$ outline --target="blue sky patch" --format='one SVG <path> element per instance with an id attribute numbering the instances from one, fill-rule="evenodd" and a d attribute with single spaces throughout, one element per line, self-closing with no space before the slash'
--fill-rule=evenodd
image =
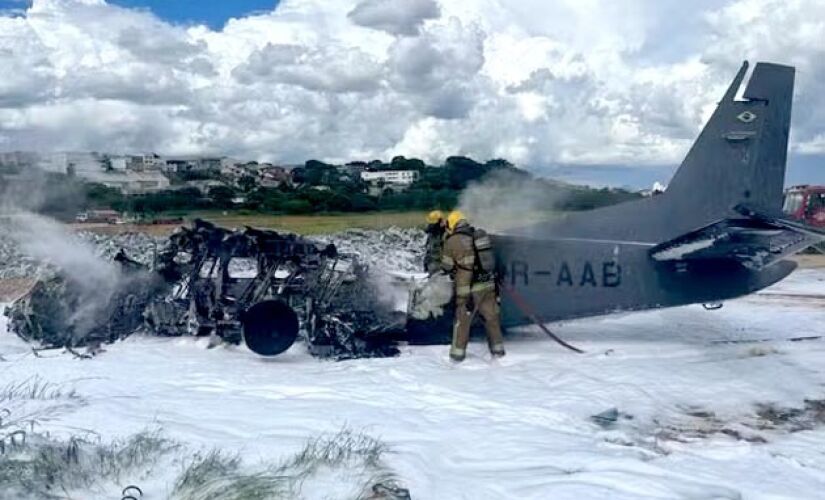
<path id="1" fill-rule="evenodd" d="M 214 29 L 218 30 L 222 28 L 227 20 L 234 17 L 242 17 L 256 12 L 273 10 L 277 4 L 279 0 L 109 0 L 108 3 L 124 7 L 149 9 L 157 16 L 167 21 L 179 24 L 205 24 Z M 31 4 L 31 0 L 0 0 L 0 14 L 11 15 L 20 14 Z"/>

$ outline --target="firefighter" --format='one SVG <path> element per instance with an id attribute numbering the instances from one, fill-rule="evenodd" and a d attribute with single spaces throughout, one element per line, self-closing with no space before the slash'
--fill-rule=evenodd
<path id="1" fill-rule="evenodd" d="M 505 355 L 503 340 L 500 324 L 500 315 L 494 266 L 495 262 L 492 246 L 489 236 L 482 230 L 472 227 L 460 211 L 452 211 L 447 218 L 447 232 L 442 257 L 442 270 L 452 275 L 454 279 L 454 291 L 456 308 L 450 357 L 453 361 L 459 362 L 464 360 L 469 339 L 471 325 L 476 312 L 480 313 L 484 319 L 489 348 L 493 357 L 500 357 Z"/>
<path id="2" fill-rule="evenodd" d="M 427 219 L 428 225 L 426 229 L 427 238 L 424 262 L 424 269 L 430 276 L 439 271 L 441 266 L 441 258 L 446 230 L 446 221 L 443 213 L 439 210 L 434 210 L 428 214 Z"/>

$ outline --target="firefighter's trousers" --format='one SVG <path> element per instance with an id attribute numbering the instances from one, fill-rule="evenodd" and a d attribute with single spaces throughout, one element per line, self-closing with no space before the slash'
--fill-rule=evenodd
<path id="1" fill-rule="evenodd" d="M 456 306 L 452 345 L 450 355 L 453 359 L 462 360 L 466 355 L 466 350 L 470 335 L 471 326 L 476 312 L 481 314 L 484 320 L 489 348 L 492 354 L 504 354 L 503 338 L 500 323 L 500 310 L 494 285 L 490 282 L 490 285 L 477 291 L 472 291 L 468 294 L 456 293 Z M 469 308 L 471 297 L 473 306 Z"/>

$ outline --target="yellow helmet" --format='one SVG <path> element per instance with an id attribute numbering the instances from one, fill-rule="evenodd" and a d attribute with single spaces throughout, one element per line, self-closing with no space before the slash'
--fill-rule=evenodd
<path id="1" fill-rule="evenodd" d="M 429 224 L 434 224 L 444 219 L 444 215 L 442 211 L 438 210 L 433 210 L 435 211 L 432 211 L 428 214 L 426 219 Z"/>
<path id="2" fill-rule="evenodd" d="M 459 210 L 451 211 L 447 217 L 447 227 L 450 232 L 454 231 L 459 222 L 466 219 L 463 213 Z"/>

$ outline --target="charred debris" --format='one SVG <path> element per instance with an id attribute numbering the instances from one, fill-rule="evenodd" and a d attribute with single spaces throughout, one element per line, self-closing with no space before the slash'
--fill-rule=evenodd
<path id="1" fill-rule="evenodd" d="M 83 283 L 59 272 L 48 278 L 39 280 L 28 294 L 6 309 L 10 330 L 25 340 L 38 343 L 44 348 L 96 348 L 139 332 L 161 336 L 210 336 L 212 346 L 222 341 L 232 344 L 244 343 L 253 351 L 264 356 L 274 356 L 286 351 L 297 339 L 302 339 L 313 356 L 338 360 L 365 357 L 384 357 L 398 355 L 396 343 L 404 337 L 406 315 L 380 299 L 380 293 L 366 266 L 355 255 L 340 253 L 334 244 L 323 244 L 300 236 L 250 228 L 233 231 L 197 219 L 190 227 L 180 228 L 156 249 L 152 265 L 141 264 L 121 250 L 114 258 L 118 271 L 119 281 L 107 300 L 89 300 Z"/>

